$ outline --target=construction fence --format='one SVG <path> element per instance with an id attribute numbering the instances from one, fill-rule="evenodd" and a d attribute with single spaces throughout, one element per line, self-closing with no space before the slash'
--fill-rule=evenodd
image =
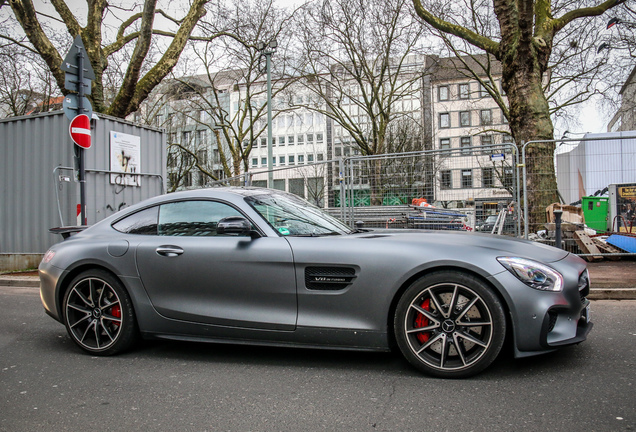
<path id="1" fill-rule="evenodd" d="M 635 225 L 636 193 L 636 132 L 585 135 L 583 139 L 569 139 L 527 142 L 521 147 L 522 181 L 521 197 L 529 197 L 523 200 L 523 234 L 527 238 L 555 245 L 556 240 L 555 211 L 562 211 L 562 248 L 592 260 L 607 257 L 636 256 L 636 229 Z M 534 205 L 537 200 L 532 198 L 550 198 L 551 205 L 541 207 Z M 554 183 L 554 172 L 556 172 L 556 189 Z"/>

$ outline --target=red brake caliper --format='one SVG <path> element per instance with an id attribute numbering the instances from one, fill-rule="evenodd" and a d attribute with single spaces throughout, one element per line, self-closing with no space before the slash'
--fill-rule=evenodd
<path id="1" fill-rule="evenodd" d="M 429 325 L 429 319 L 419 312 L 416 317 L 414 327 L 417 328 L 425 327 Z M 422 332 L 417 334 L 416 336 L 419 342 L 423 344 L 427 342 L 430 338 L 430 332 L 425 332 L 427 333 Z M 426 299 L 421 305 L 422 309 L 427 310 L 425 311 L 430 311 L 430 299 Z"/>
<path id="2" fill-rule="evenodd" d="M 115 304 L 111 309 L 111 314 L 113 317 L 121 319 L 121 309 L 119 304 Z M 121 323 L 115 322 L 113 322 L 114 325 L 119 326 L 120 324 Z"/>

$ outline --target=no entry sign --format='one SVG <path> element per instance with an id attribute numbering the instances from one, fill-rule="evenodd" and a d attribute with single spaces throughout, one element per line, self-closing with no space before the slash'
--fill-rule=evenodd
<path id="1" fill-rule="evenodd" d="M 88 116 L 84 114 L 80 114 L 73 119 L 70 124 L 69 131 L 71 138 L 78 146 L 82 148 L 87 149 L 91 147 L 91 139 L 90 120 Z"/>

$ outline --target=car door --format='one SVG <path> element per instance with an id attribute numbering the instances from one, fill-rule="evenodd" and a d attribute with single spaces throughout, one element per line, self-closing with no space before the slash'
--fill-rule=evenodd
<path id="1" fill-rule="evenodd" d="M 159 205 L 156 235 L 140 236 L 141 240 L 137 247 L 136 258 L 139 275 L 151 301 L 157 311 L 165 317 L 193 322 L 236 327 L 283 330 L 293 330 L 296 324 L 297 314 L 296 286 L 291 248 L 284 238 L 276 237 L 264 237 L 256 238 L 216 234 L 216 227 L 219 220 L 228 216 L 244 216 L 235 207 L 223 202 L 204 200 L 188 200 Z"/>

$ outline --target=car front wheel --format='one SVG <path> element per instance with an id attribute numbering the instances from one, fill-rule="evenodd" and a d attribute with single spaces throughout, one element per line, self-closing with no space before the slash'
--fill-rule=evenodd
<path id="1" fill-rule="evenodd" d="M 500 352 L 506 333 L 506 321 L 501 302 L 488 285 L 472 275 L 454 271 L 432 273 L 417 280 L 408 288 L 398 302 L 394 319 L 394 331 L 399 348 L 407 360 L 418 369 L 433 376 L 448 378 L 459 378 L 473 375 L 481 371 L 491 364 Z"/>
<path id="2" fill-rule="evenodd" d="M 130 347 L 136 339 L 137 332 L 133 307 L 129 296 L 119 281 L 109 273 L 101 270 L 91 270 L 78 275 L 70 284 L 65 295 L 63 304 L 65 325 L 69 334 L 74 342 L 85 351 L 95 355 L 110 355 L 118 353 Z"/>

